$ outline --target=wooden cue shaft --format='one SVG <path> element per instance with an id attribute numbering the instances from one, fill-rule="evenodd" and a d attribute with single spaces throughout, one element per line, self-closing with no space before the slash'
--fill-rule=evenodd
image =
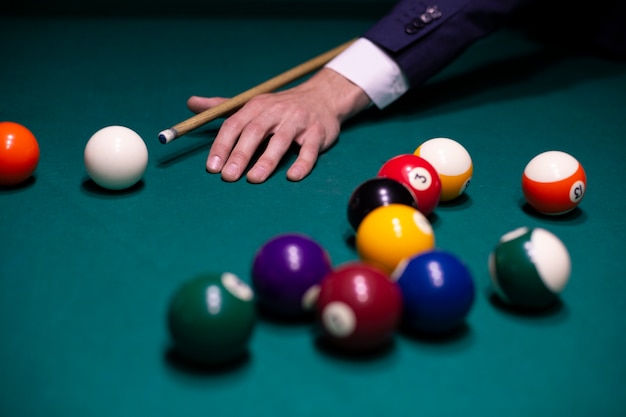
<path id="1" fill-rule="evenodd" d="M 252 98 L 258 95 L 274 91 L 320 68 L 348 47 L 355 40 L 351 40 L 307 61 L 296 66 L 258 85 L 235 96 L 221 104 L 206 110 L 163 131 L 159 135 L 159 141 L 164 144 L 168 143 L 181 136 L 197 128 L 229 113 L 239 108 Z"/>

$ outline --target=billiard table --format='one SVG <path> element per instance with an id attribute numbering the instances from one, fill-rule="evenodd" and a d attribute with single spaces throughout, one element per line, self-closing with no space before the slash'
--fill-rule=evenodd
<path id="1" fill-rule="evenodd" d="M 623 416 L 626 411 L 626 287 L 625 194 L 621 188 L 626 149 L 626 64 L 561 50 L 505 29 L 478 43 L 432 80 L 384 110 L 369 109 L 346 124 L 337 143 L 321 156 L 313 173 L 300 182 L 287 181 L 284 173 L 296 154 L 290 153 L 274 175 L 258 186 L 243 180 L 231 183 L 205 171 L 206 154 L 222 121 L 216 120 L 164 146 L 156 139 L 159 132 L 191 116 L 184 103 L 190 95 L 232 96 L 359 34 L 374 22 L 383 4 L 371 2 L 371 13 L 327 15 L 294 11 L 282 14 L 233 12 L 161 14 L 143 7 L 120 13 L 55 13 L 54 7 L 0 17 L 1 92 L 0 118 L 24 124 L 37 136 L 42 154 L 34 177 L 19 186 L 0 189 L 0 415 L 5 416 L 310 416 Z M 190 366 L 173 354 L 165 319 L 170 298 L 183 282 L 206 272 L 232 272 L 249 283 L 252 258 L 263 243 L 280 233 L 297 232 L 311 236 L 326 248 L 335 266 L 358 258 L 345 209 L 353 189 L 375 175 L 387 158 L 412 151 L 427 138 L 452 137 L 468 148 L 474 162 L 474 176 L 465 196 L 439 206 L 430 217 L 438 247 L 456 254 L 471 270 L 477 297 L 462 329 L 446 337 L 426 337 L 398 331 L 390 347 L 370 354 L 349 355 L 326 348 L 316 337 L 315 325 L 307 320 L 276 320 L 259 314 L 246 358 L 232 366 L 212 368 Z M 522 226 L 544 228 L 556 234 L 568 248 L 572 261 L 572 275 L 556 306 L 536 313 L 509 309 L 494 294 L 487 267 L 489 254 L 503 234 Z M 563 216 L 539 216 L 525 204 L 520 185 L 524 165 L 537 153 L 554 149 L 570 152 L 585 166 L 589 191 L 577 209 Z M 103 190 L 88 179 L 83 162 L 84 145 L 95 131 L 107 125 L 124 125 L 142 135 L 151 156 L 142 182 L 119 193 Z"/>

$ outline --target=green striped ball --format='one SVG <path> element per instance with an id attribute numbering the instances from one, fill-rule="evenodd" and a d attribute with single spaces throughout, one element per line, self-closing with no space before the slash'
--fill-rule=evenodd
<path id="1" fill-rule="evenodd" d="M 554 234 L 542 228 L 534 228 L 522 227 L 503 235 L 489 257 L 489 270 L 495 291 L 504 302 L 510 305 L 523 308 L 538 309 L 550 307 L 556 302 L 569 280 L 571 272 L 571 260 L 568 250 L 561 240 Z"/>

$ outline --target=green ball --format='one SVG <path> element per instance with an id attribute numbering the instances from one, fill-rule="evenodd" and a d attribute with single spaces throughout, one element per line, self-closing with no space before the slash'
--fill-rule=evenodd
<path id="1" fill-rule="evenodd" d="M 183 284 L 174 295 L 170 302 L 168 314 L 168 327 L 176 350 L 186 359 L 195 363 L 210 365 L 223 364 L 240 358 L 247 352 L 249 341 L 252 335 L 256 319 L 253 289 L 233 274 L 227 273 L 201 275 Z"/>
<path id="2" fill-rule="evenodd" d="M 571 261 L 568 250 L 558 237 L 545 229 L 521 227 L 502 236 L 489 258 L 489 270 L 494 288 L 501 299 L 506 303 L 513 306 L 530 309 L 540 309 L 549 307 L 555 303 L 569 280 L 571 271 Z"/>

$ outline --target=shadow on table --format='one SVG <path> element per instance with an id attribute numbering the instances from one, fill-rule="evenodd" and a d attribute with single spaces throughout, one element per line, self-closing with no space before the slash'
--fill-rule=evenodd
<path id="1" fill-rule="evenodd" d="M 551 215 L 539 213 L 528 204 L 525 199 L 521 198 L 518 202 L 518 205 L 523 212 L 529 216 L 546 223 L 557 224 L 564 224 L 579 225 L 585 223 L 587 220 L 587 215 L 579 206 L 568 212 L 557 215 Z"/>
<path id="2" fill-rule="evenodd" d="M 14 193 L 29 189 L 34 186 L 37 180 L 35 174 L 30 177 L 22 182 L 18 184 L 12 185 L 0 186 L 0 194 L 5 194 Z"/>
<path id="3" fill-rule="evenodd" d="M 217 376 L 234 373 L 235 372 L 243 369 L 251 363 L 251 356 L 249 352 L 246 352 L 242 355 L 232 360 L 225 363 L 212 365 L 206 364 L 201 364 L 190 361 L 183 356 L 173 347 L 170 347 L 165 351 L 164 356 L 165 362 L 172 368 L 180 372 L 191 375 L 204 376 Z"/>
<path id="4" fill-rule="evenodd" d="M 393 338 L 379 346 L 369 349 L 360 350 L 343 348 L 336 346 L 320 334 L 316 332 L 314 339 L 314 346 L 318 351 L 326 356 L 336 359 L 352 362 L 371 362 L 383 359 L 389 356 L 395 351 L 396 343 Z"/>
<path id="5" fill-rule="evenodd" d="M 554 303 L 544 308 L 525 308 L 513 306 L 504 302 L 496 293 L 492 287 L 489 287 L 486 291 L 486 296 L 491 306 L 500 312 L 512 317 L 541 321 L 560 322 L 565 321 L 569 314 L 566 304 L 559 298 L 556 299 Z"/>
<path id="6" fill-rule="evenodd" d="M 139 193 L 145 186 L 143 179 L 138 181 L 137 183 L 130 187 L 119 190 L 110 190 L 100 186 L 91 179 L 86 177 L 81 184 L 81 191 L 86 194 L 100 198 L 109 199 L 122 198 Z"/>
<path id="7" fill-rule="evenodd" d="M 374 108 L 358 115 L 346 123 L 346 127 L 357 124 L 374 123 L 380 120 L 411 118 L 424 118 L 480 106 L 484 104 L 530 96 L 543 95 L 553 91 L 558 91 L 591 79 L 608 77 L 620 74 L 626 71 L 624 66 L 611 66 L 612 61 L 593 57 L 587 54 L 557 50 L 548 46 L 521 55 L 488 62 L 465 72 L 435 77 L 423 86 L 410 91 L 382 112 Z M 591 72 L 583 65 L 576 65 L 572 70 L 555 72 L 557 66 L 582 59 L 588 59 L 590 63 L 606 63 L 606 65 L 594 65 Z"/>

